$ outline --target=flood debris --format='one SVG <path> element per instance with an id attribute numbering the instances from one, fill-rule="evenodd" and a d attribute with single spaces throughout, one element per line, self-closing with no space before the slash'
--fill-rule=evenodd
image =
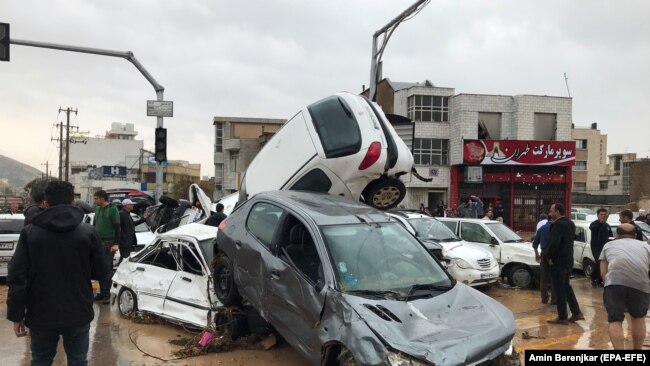
<path id="1" fill-rule="evenodd" d="M 528 331 L 524 331 L 523 333 L 522 331 L 522 338 L 525 339 L 544 339 L 547 337 L 531 335 Z"/>
<path id="2" fill-rule="evenodd" d="M 511 354 L 503 354 L 491 361 L 490 366 L 521 366 L 522 364 L 521 359 L 521 355 L 513 346 Z"/>

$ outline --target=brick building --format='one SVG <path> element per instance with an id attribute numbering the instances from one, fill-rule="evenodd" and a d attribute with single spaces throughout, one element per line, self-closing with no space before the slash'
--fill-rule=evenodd
<path id="1" fill-rule="evenodd" d="M 486 205 L 502 203 L 506 213 L 504 221 L 517 230 L 533 230 L 540 212 L 547 212 L 552 203 L 560 202 L 570 207 L 572 172 L 576 151 L 571 135 L 572 117 L 572 98 L 526 95 L 511 96 L 474 94 L 456 94 L 453 88 L 436 87 L 429 80 L 422 83 L 400 83 L 384 79 L 377 85 L 377 100 L 386 113 L 408 116 L 412 124 L 395 124 L 396 129 L 413 152 L 416 168 L 421 176 L 432 178 L 432 182 L 423 182 L 409 175 L 403 177 L 408 190 L 403 205 L 416 209 L 422 202 L 432 210 L 440 200 L 456 208 L 462 199 L 474 194 L 482 198 Z"/>

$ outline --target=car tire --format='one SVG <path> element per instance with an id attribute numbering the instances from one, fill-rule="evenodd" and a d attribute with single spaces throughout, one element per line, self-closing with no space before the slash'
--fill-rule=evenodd
<path id="1" fill-rule="evenodd" d="M 595 263 L 589 259 L 585 257 L 582 264 L 582 268 L 583 272 L 586 277 L 591 278 L 592 275 L 594 270 Z"/>
<path id="2" fill-rule="evenodd" d="M 229 258 L 224 255 L 218 258 L 215 264 L 213 275 L 214 287 L 215 293 L 220 302 L 225 306 L 238 306 L 241 302 L 241 296 L 238 291 L 234 279 L 234 275 L 233 266 Z"/>
<path id="3" fill-rule="evenodd" d="M 137 304 L 137 297 L 133 291 L 129 288 L 123 287 L 118 294 L 117 301 L 117 306 L 119 311 L 122 316 L 126 317 L 130 317 L 134 315 L 138 309 Z"/>
<path id="4" fill-rule="evenodd" d="M 533 282 L 533 277 L 532 273 L 529 268 L 525 265 L 514 265 L 510 270 L 508 274 L 508 281 L 510 286 L 514 287 L 527 288 L 531 286 Z"/>
<path id="5" fill-rule="evenodd" d="M 403 182 L 396 178 L 392 177 L 383 177 L 372 182 L 365 188 L 362 194 L 364 202 L 374 208 L 385 210 L 396 207 L 404 198 L 406 193 L 406 188 Z"/>

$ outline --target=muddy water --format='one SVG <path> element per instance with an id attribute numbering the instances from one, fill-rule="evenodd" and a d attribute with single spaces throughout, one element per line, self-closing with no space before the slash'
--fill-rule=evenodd
<path id="1" fill-rule="evenodd" d="M 91 328 L 89 359 L 91 365 L 189 365 L 202 366 L 211 365 L 230 366 L 249 365 L 254 366 L 307 365 L 306 361 L 288 346 L 280 346 L 268 351 L 260 350 L 241 350 L 174 360 L 172 353 L 180 347 L 169 344 L 169 340 L 195 335 L 179 326 L 167 324 L 138 324 L 120 317 L 114 306 L 96 304 L 94 308 L 96 315 Z M 571 281 L 586 320 L 570 325 L 550 325 L 545 321 L 556 316 L 555 306 L 541 304 L 537 291 L 507 288 L 495 286 L 484 292 L 512 310 L 515 316 L 517 328 L 514 343 L 517 350 L 532 349 L 604 349 L 611 348 L 608 337 L 606 315 L 602 303 L 602 288 L 592 288 L 583 276 L 578 275 Z M 17 338 L 13 335 L 12 323 L 6 320 L 6 286 L 0 282 L 0 365 L 30 365 L 29 338 Z M 66 365 L 64 353 L 60 344 L 54 365 Z"/>

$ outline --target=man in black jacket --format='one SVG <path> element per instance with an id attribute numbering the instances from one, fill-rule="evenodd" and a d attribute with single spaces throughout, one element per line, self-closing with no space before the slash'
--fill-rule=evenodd
<path id="1" fill-rule="evenodd" d="M 221 203 L 217 203 L 216 208 L 217 212 L 212 214 L 206 221 L 205 224 L 206 225 L 218 227 L 221 222 L 228 217 L 227 216 L 223 211 L 225 206 Z"/>
<path id="2" fill-rule="evenodd" d="M 91 225 L 82 223 L 83 213 L 72 205 L 74 197 L 74 188 L 69 182 L 51 181 L 45 189 L 45 210 L 36 216 L 21 232 L 15 253 L 8 267 L 7 284 L 9 288 L 7 299 L 7 319 L 14 322 L 14 331 L 17 337 L 28 336 L 27 327 L 31 335 L 32 364 L 51 365 L 56 352 L 59 336 L 63 337 L 64 347 L 69 365 L 87 365 L 87 355 L 89 344 L 89 328 L 94 316 L 93 307 L 93 292 L 91 280 L 105 277 L 109 269 L 105 262 L 101 242 L 95 230 Z"/>
<path id="3" fill-rule="evenodd" d="M 550 268 L 551 284 L 556 297 L 557 312 L 558 314 L 557 318 L 547 321 L 552 324 L 565 324 L 585 319 L 581 312 L 575 295 L 570 283 L 570 276 L 573 265 L 573 242 L 575 235 L 575 224 L 564 216 L 565 212 L 565 207 L 561 204 L 557 203 L 552 205 L 550 210 L 552 222 L 551 227 L 549 245 L 546 252 Z M 567 312 L 567 301 L 573 315 L 569 318 Z"/>
<path id="4" fill-rule="evenodd" d="M 644 241 L 642 231 L 639 227 L 634 221 L 633 218 L 633 214 L 631 210 L 626 209 L 620 212 L 619 213 L 619 222 L 622 224 L 628 223 L 633 225 L 635 228 L 635 232 L 636 240 Z"/>
<path id="5" fill-rule="evenodd" d="M 591 238 L 590 245 L 593 257 L 596 261 L 596 265 L 592 271 L 591 278 L 592 286 L 597 287 L 603 287 L 603 279 L 601 278 L 599 261 L 598 259 L 605 244 L 610 241 L 610 239 L 613 235 L 611 228 L 607 222 L 608 213 L 606 209 L 601 208 L 597 210 L 597 219 L 591 223 L 589 227 L 591 234 Z"/>

